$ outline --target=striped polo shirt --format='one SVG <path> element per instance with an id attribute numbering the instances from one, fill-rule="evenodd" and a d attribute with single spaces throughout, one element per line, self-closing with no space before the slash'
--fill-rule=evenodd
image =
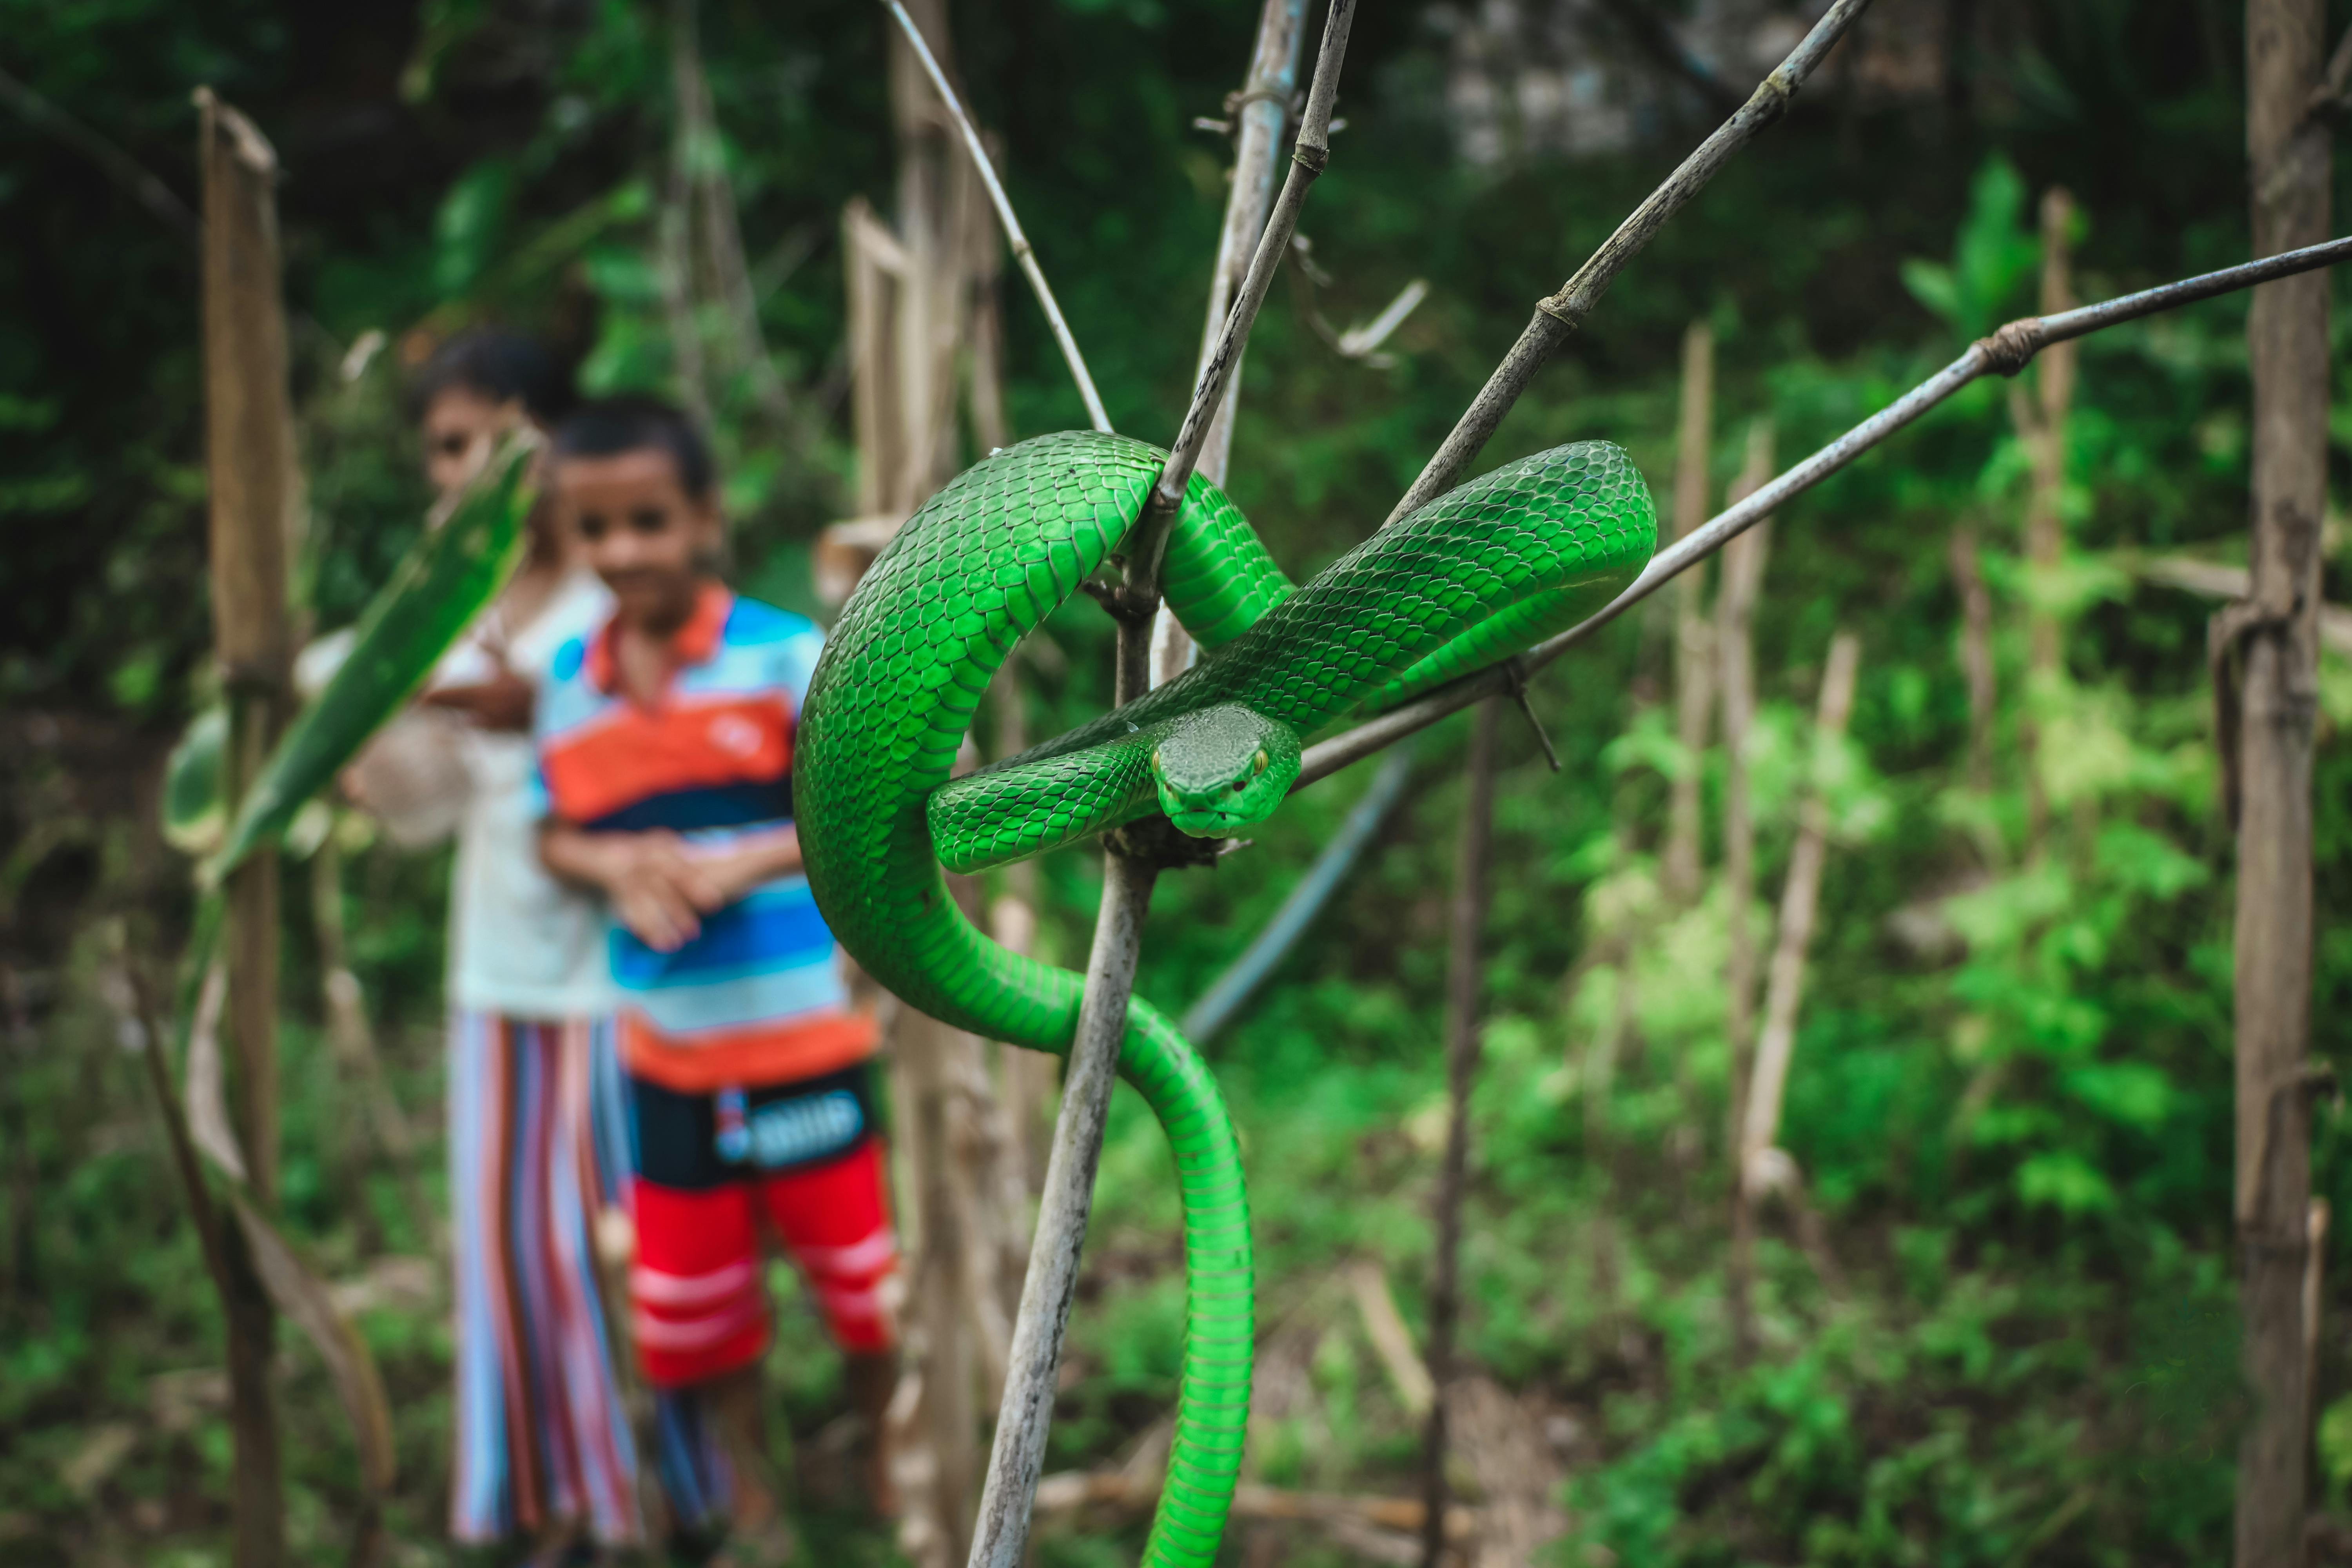
<path id="1" fill-rule="evenodd" d="M 675 831 L 690 845 L 723 845 L 792 826 L 791 768 L 797 717 L 822 647 L 822 633 L 808 620 L 709 584 L 673 643 L 677 667 L 657 703 L 639 705 L 617 689 L 612 622 L 560 650 L 538 702 L 535 726 L 543 813 L 593 832 Z M 702 917 L 698 934 L 673 952 L 656 952 L 614 921 L 609 937 L 624 1059 L 632 1074 L 685 1094 L 793 1081 L 837 1070 L 869 1057 L 876 1042 L 872 1018 L 850 1008 L 834 945 L 803 876 L 794 874 L 768 882 L 729 907 Z"/>

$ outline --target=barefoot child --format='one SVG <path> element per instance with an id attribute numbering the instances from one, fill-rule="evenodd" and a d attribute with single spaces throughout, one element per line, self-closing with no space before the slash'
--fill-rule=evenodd
<path id="1" fill-rule="evenodd" d="M 730 593 L 714 573 L 722 538 L 709 452 L 688 421 L 663 405 L 633 401 L 584 406 L 561 427 L 553 449 L 553 489 L 565 517 L 615 602 L 610 620 L 558 657 L 535 726 L 546 805 L 540 850 L 555 874 L 603 891 L 612 910 L 611 953 L 636 1146 L 630 1323 L 644 1373 L 658 1390 L 698 1389 L 734 1461 L 732 1556 L 747 1564 L 781 1557 L 790 1540 L 767 1468 L 757 1370 L 770 1336 L 758 1233 L 770 1228 L 799 1265 L 835 1340 L 851 1359 L 851 1384 L 877 1425 L 892 1380 L 894 1237 L 888 1221 L 868 1065 L 876 1042 L 871 1020 L 849 1007 L 832 942 L 803 876 L 790 795 L 795 721 L 823 638 L 807 620 Z"/>

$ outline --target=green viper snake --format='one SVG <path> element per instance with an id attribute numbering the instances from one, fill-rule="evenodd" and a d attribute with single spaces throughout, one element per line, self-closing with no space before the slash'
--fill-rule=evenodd
<path id="1" fill-rule="evenodd" d="M 1646 563 L 1655 540 L 1653 502 L 1626 453 L 1609 443 L 1573 444 L 1514 462 L 1441 497 L 1349 552 L 1303 588 L 1291 587 L 1232 501 L 1195 475 L 1171 527 L 1163 573 L 1166 601 L 1205 655 L 1188 672 L 1070 733 L 950 783 L 950 771 L 979 700 L 1007 654 L 1117 552 L 1157 479 L 1165 454 L 1140 442 L 1099 433 L 1066 433 L 998 450 L 951 481 L 910 518 L 866 574 L 828 637 L 801 714 L 793 790 L 803 852 L 817 903 L 837 939 L 877 981 L 910 1005 L 953 1026 L 1029 1048 L 1066 1053 L 1080 1008 L 1082 976 L 1006 951 L 971 924 L 947 889 L 942 868 L 966 871 L 1018 858 L 1161 810 L 1185 833 L 1220 837 L 1270 815 L 1298 773 L 1302 739 L 1350 710 L 1381 709 L 1518 652 L 1612 597 Z M 1188 1315 L 1172 1451 L 1144 1562 L 1202 1568 L 1213 1560 L 1237 1477 L 1249 1405 L 1254 1335 L 1249 1219 L 1235 1136 L 1212 1075 L 1168 1018 L 1139 997 L 1131 1002 L 1119 1068 L 1156 1113 L 1173 1147 L 1184 1221 Z"/>

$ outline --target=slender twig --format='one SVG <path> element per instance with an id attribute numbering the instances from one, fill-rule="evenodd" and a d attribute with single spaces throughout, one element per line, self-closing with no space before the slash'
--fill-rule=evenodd
<path id="1" fill-rule="evenodd" d="M 1125 1032 L 1143 923 L 1159 863 L 1149 851 L 1133 851 L 1115 838 L 1106 849 L 1104 889 L 1024 1285 L 969 1563 L 971 1568 L 1013 1568 L 1023 1558 L 1050 1421 L 1062 1346 L 1088 1217 L 1110 1090 Z M 1150 689 L 1150 632 L 1167 517 L 1159 519 L 1159 541 L 1136 542 L 1151 531 L 1161 490 L 1180 500 L 1234 363 L 1294 229 L 1307 186 L 1328 161 L 1328 129 L 1354 0 L 1333 0 L 1291 170 L 1208 369 L 1201 377 L 1176 447 L 1125 546 L 1125 601 L 1118 604 L 1114 699 L 1129 702 Z M 977 153 L 979 144 L 898 0 L 887 0 Z M 982 154 L 980 161 L 1010 235 L 1019 232 Z M 1034 266 L 1016 240 L 1024 266 Z"/>
<path id="2" fill-rule="evenodd" d="M 1392 523 L 1453 487 L 1551 354 L 1579 328 L 1617 276 L 1677 211 L 1694 197 L 1733 156 L 1781 115 L 1814 68 L 1865 8 L 1870 0 L 1838 0 L 1783 62 L 1760 83 L 1744 105 L 1694 151 L 1626 219 L 1558 292 L 1539 301 L 1527 328 L 1388 518 Z"/>
<path id="3" fill-rule="evenodd" d="M 1328 163 L 1329 126 L 1354 8 L 1354 0 L 1332 0 L 1289 169 L 1234 306 L 1199 377 L 1192 403 L 1146 508 L 1125 546 L 1130 604 L 1139 607 L 1156 600 L 1159 569 L 1169 530 L 1260 307 L 1288 249 L 1307 191 Z"/>
<path id="4" fill-rule="evenodd" d="M 1080 1013 L 1008 1361 L 1008 1369 L 969 1561 L 970 1568 L 1014 1568 L 1024 1558 L 1056 1385 L 1061 1344 L 1076 1288 L 1080 1258 L 1146 910 L 1156 871 L 1149 862 L 1114 852 L 1106 855 L 1106 879 Z"/>
<path id="5" fill-rule="evenodd" d="M 1021 269 L 1029 281 L 1080 393 L 1094 429 L 1107 433 L 1113 429 L 1090 374 L 977 131 L 910 16 L 899 0 L 883 0 L 907 37 L 917 58 L 955 123 L 986 189 Z"/>
<path id="6" fill-rule="evenodd" d="M 1529 650 L 1515 661 L 1518 672 L 1531 672 L 1549 663 L 1790 500 L 1842 469 L 1986 374 L 2014 374 L 2048 345 L 2243 289 L 2352 259 L 2352 237 L 2346 237 L 2054 315 L 2011 321 L 1906 394 L 1653 558 L 1637 580 L 1595 615 Z M 1295 789 L 1305 787 L 1494 693 L 1507 691 L 1517 676 L 1507 663 L 1490 667 L 1307 749 Z"/>
<path id="7" fill-rule="evenodd" d="M 47 131 L 92 162 L 111 180 L 162 222 L 191 240 L 197 237 L 202 221 L 160 178 L 142 165 L 116 143 L 8 72 L 0 69 L 0 100 L 31 125 Z"/>

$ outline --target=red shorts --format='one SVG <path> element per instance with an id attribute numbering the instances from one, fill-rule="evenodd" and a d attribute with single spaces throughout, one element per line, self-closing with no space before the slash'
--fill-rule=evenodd
<path id="1" fill-rule="evenodd" d="M 760 1229 L 762 1217 L 799 1268 L 836 1344 L 856 1354 L 886 1351 L 897 1339 L 891 1292 L 898 1255 L 888 1213 L 882 1142 L 873 1131 L 866 1068 L 805 1082 L 686 1096 L 634 1077 L 630 1082 L 637 1172 L 631 1185 L 636 1245 L 630 1278 L 633 1335 L 645 1374 L 658 1388 L 704 1382 L 757 1361 L 770 1342 L 770 1306 L 761 1282 Z"/>

